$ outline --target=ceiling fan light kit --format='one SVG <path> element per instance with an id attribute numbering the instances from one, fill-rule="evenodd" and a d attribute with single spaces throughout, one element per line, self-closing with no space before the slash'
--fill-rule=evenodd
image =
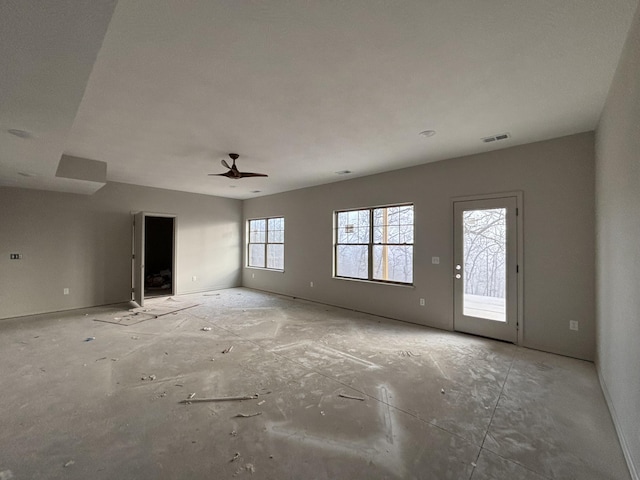
<path id="1" fill-rule="evenodd" d="M 232 160 L 232 165 L 230 166 L 226 160 L 222 158 L 221 163 L 225 168 L 230 169 L 227 172 L 219 174 L 209 174 L 209 176 L 224 176 L 228 178 L 237 180 L 242 178 L 255 177 L 268 177 L 267 174 L 248 172 L 243 172 L 239 171 L 236 165 L 236 161 L 239 157 L 239 155 L 235 153 L 229 153 L 229 156 Z"/>

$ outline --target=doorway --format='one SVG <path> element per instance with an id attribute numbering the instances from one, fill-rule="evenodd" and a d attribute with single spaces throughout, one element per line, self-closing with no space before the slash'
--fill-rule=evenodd
<path id="1" fill-rule="evenodd" d="M 518 288 L 520 271 L 519 263 L 519 195 L 488 197 L 466 200 L 454 201 L 454 330 L 479 335 L 514 343 L 518 343 L 519 333 L 519 311 L 520 297 Z"/>
<path id="2" fill-rule="evenodd" d="M 145 298 L 175 295 L 175 216 L 138 212 L 133 218 L 133 254 L 132 258 L 133 274 L 133 299 L 142 307 Z"/>
<path id="3" fill-rule="evenodd" d="M 163 217 L 145 216 L 145 274 L 144 293 L 146 298 L 157 296 L 168 296 L 173 295 L 173 256 L 174 218 L 170 217 Z"/>

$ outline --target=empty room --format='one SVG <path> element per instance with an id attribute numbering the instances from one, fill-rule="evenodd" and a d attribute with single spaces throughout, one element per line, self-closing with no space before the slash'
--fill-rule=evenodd
<path id="1" fill-rule="evenodd" d="M 2 0 L 0 12 L 0 479 L 265 479 L 640 480 L 640 11 L 637 0 L 584 1 L 412 0 L 285 1 L 211 0 Z"/>

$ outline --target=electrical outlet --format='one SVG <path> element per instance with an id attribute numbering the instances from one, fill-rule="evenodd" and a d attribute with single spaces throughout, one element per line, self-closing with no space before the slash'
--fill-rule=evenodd
<path id="1" fill-rule="evenodd" d="M 197 280 L 197 276 L 193 275 L 195 276 L 192 276 L 192 281 L 195 282 Z"/>
<path id="2" fill-rule="evenodd" d="M 63 290 L 63 294 L 65 295 L 69 295 L 69 288 L 64 288 Z"/>
<path id="3" fill-rule="evenodd" d="M 425 306 L 425 300 L 424 298 L 420 298 L 420 306 Z"/>
<path id="4" fill-rule="evenodd" d="M 569 326 L 570 330 L 577 331 L 579 330 L 579 322 L 577 321 L 576 321 L 573 320 L 569 321 Z"/>
<path id="5" fill-rule="evenodd" d="M 310 283 L 310 287 L 314 287 L 314 283 L 312 280 Z"/>
<path id="6" fill-rule="evenodd" d="M 440 257 L 432 257 L 432 264 L 439 264 L 440 262 Z"/>
<path id="7" fill-rule="evenodd" d="M 22 259 L 22 254 L 16 253 L 11 253 L 10 255 L 10 259 L 15 260 Z"/>

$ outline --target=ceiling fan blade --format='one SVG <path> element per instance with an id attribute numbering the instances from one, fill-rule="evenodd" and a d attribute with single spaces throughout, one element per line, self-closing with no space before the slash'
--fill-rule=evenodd
<path id="1" fill-rule="evenodd" d="M 238 172 L 240 173 L 240 177 L 244 178 L 245 177 L 268 177 L 268 175 L 266 174 L 257 173 L 247 172 Z"/>
<path id="2" fill-rule="evenodd" d="M 240 177 L 235 176 L 231 170 L 229 171 L 224 173 L 218 174 L 208 174 L 208 176 L 223 176 L 232 179 L 236 179 Z"/>
<path id="3" fill-rule="evenodd" d="M 221 162 L 222 165 L 227 168 L 230 169 L 232 168 L 226 161 L 225 159 L 222 159 Z"/>

